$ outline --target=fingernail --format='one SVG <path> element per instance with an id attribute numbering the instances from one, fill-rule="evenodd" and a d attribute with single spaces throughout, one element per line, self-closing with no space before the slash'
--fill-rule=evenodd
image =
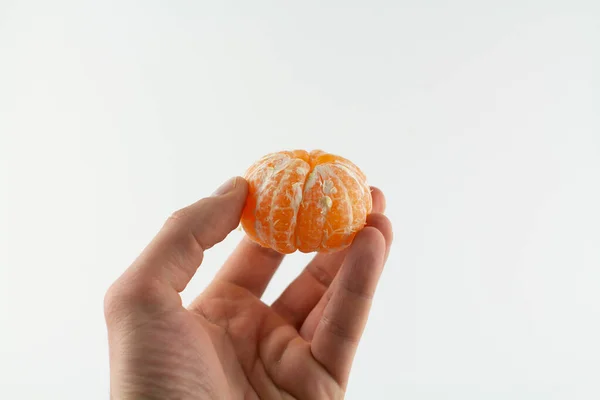
<path id="1" fill-rule="evenodd" d="M 225 194 L 229 192 L 235 188 L 236 186 L 237 181 L 237 177 L 235 177 L 230 179 L 220 186 L 213 194 L 213 196 L 217 196 Z"/>

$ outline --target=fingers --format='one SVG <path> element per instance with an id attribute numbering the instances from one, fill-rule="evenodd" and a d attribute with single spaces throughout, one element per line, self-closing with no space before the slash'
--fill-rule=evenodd
<path id="1" fill-rule="evenodd" d="M 291 324 L 299 328 L 321 298 L 328 288 L 340 267 L 349 249 L 346 249 L 341 251 L 333 253 L 325 253 L 317 254 L 298 277 L 290 284 L 276 301 L 272 304 L 273 309 Z M 373 213 L 380 213 L 384 212 L 386 203 L 384 194 L 378 188 L 372 187 Z M 372 213 L 367 220 L 367 225 L 372 217 Z"/>
<path id="2" fill-rule="evenodd" d="M 174 213 L 166 222 L 161 230 L 112 288 L 118 291 L 126 290 L 130 294 L 141 297 L 144 302 L 159 300 L 169 292 L 175 293 L 183 290 L 191 279 L 202 260 L 204 251 L 222 240 L 238 225 L 247 194 L 248 187 L 245 179 L 237 177 L 226 182 L 213 196 L 202 199 L 195 203 Z"/>
<path id="3" fill-rule="evenodd" d="M 371 194 L 373 202 L 372 213 L 383 213 L 385 212 L 386 204 L 386 200 L 384 195 L 382 191 L 376 187 L 371 187 Z"/>
<path id="4" fill-rule="evenodd" d="M 357 346 L 365 326 L 377 284 L 382 271 L 386 252 L 386 241 L 383 235 L 379 230 L 372 227 L 366 227 L 357 236 L 333 284 L 331 297 L 325 308 L 312 338 L 311 349 L 313 355 L 332 375 L 341 385 L 345 387 Z"/>
<path id="5" fill-rule="evenodd" d="M 334 291 L 334 286 L 329 286 L 324 295 L 322 295 L 318 301 L 317 305 L 308 312 L 308 316 L 303 320 L 299 329 L 299 332 L 302 337 L 308 341 L 312 340 L 316 328 L 322 317 L 323 312 L 329 301 Z M 393 234 L 391 222 L 382 214 L 371 214 L 367 220 L 367 225 L 375 228 L 381 232 L 385 239 L 386 245 L 385 255 L 384 259 L 387 259 L 393 238 Z"/>
<path id="6" fill-rule="evenodd" d="M 245 237 L 239 244 L 215 277 L 215 281 L 225 281 L 247 289 L 256 296 L 260 298 L 283 259 L 284 255 L 270 249 L 261 246 L 251 241 L 249 238 Z"/>
<path id="7" fill-rule="evenodd" d="M 216 281 L 225 281 L 247 289 L 257 297 L 261 297 L 285 255 L 263 247 L 245 237 L 240 243 L 216 276 Z M 344 253 L 324 254 L 317 256 L 315 262 L 311 263 L 307 269 L 308 274 L 300 280 L 313 283 L 311 277 L 326 284 L 324 288 L 317 286 L 308 287 L 302 282 L 294 288 L 290 294 L 293 298 L 297 298 L 295 290 L 300 290 L 304 297 L 309 295 L 308 291 L 312 290 L 314 294 L 310 296 L 310 301 L 303 302 L 299 305 L 301 309 L 292 314 L 297 314 L 300 323 L 319 299 L 328 285 L 340 264 Z M 374 210 L 377 212 L 385 207 L 385 199 L 382 192 L 376 188 L 372 188 Z M 336 266 L 331 277 L 325 266 L 329 265 Z M 282 313 L 286 303 L 281 303 Z M 296 316 L 290 316 L 293 320 Z"/>

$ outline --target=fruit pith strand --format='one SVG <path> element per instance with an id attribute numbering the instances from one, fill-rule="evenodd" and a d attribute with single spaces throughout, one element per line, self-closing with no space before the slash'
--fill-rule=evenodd
<path id="1" fill-rule="evenodd" d="M 262 246 L 271 248 L 282 253 L 291 253 L 297 250 L 306 253 L 317 251 L 326 252 L 341 250 L 349 245 L 358 231 L 365 225 L 367 215 L 371 212 L 372 204 L 371 193 L 364 174 L 358 167 L 345 158 L 318 150 L 311 151 L 295 150 L 268 154 L 255 163 L 246 171 L 245 178 L 249 184 L 249 193 L 242 217 L 242 226 L 249 237 Z"/>

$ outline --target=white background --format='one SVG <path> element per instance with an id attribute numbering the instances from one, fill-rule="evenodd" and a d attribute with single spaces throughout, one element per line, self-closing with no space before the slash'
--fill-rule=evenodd
<path id="1" fill-rule="evenodd" d="M 141 250 L 171 212 L 212 192 L 223 180 L 240 173 L 265 152 L 290 148 L 323 149 L 351 158 L 386 195 L 396 239 L 352 373 L 347 399 L 596 399 L 600 397 L 600 4 L 594 1 L 414 1 L 410 2 L 154 1 L 0 1 L 0 399 L 106 399 L 108 395 L 108 361 L 102 302 L 105 290 Z M 212 249 L 184 296 L 186 302 L 202 289 L 243 233 L 235 231 L 222 245 Z M 268 302 L 297 274 L 308 257 L 295 254 L 284 263 L 267 294 Z"/>

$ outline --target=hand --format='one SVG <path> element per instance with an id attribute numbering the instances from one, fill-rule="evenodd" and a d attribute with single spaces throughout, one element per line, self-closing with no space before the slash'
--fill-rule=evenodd
<path id="1" fill-rule="evenodd" d="M 247 181 L 238 177 L 227 182 L 217 193 L 173 214 L 150 244 L 106 293 L 105 310 L 110 351 L 111 399 L 343 399 L 353 358 L 367 318 L 372 298 L 392 240 L 391 223 L 383 215 L 384 199 L 380 190 L 373 189 L 374 212 L 369 216 L 367 226 L 356 237 L 350 248 L 336 253 L 317 255 L 270 307 L 259 300 L 271 278 L 283 259 L 282 255 L 243 239 L 208 287 L 187 308 L 183 306 L 179 293 L 184 289 L 201 263 L 205 251 L 221 241 L 238 225 L 248 190 Z"/>

